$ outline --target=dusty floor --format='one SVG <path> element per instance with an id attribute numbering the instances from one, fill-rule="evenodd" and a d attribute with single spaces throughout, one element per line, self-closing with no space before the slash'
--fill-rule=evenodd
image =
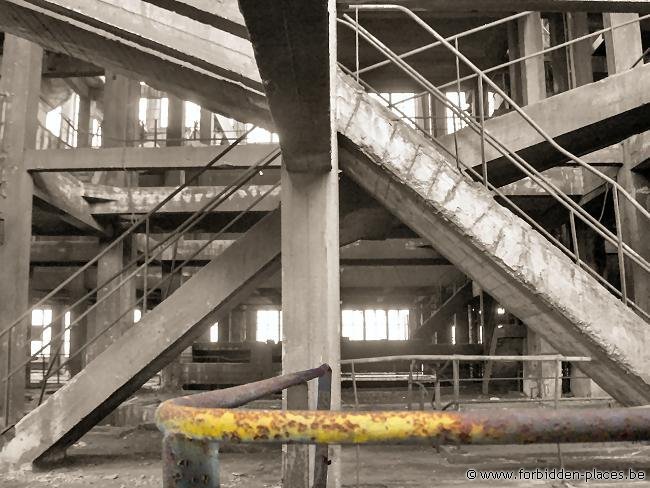
<path id="1" fill-rule="evenodd" d="M 545 467 L 558 465 L 557 446 L 548 446 L 505 446 L 446 448 L 440 453 L 431 447 L 397 446 L 368 446 L 360 448 L 359 486 L 363 488 L 404 487 L 536 486 L 545 487 L 612 486 L 611 483 L 596 482 L 522 481 L 469 481 L 466 474 L 469 469 L 485 470 Z M 28 470 L 0 473 L 0 487 L 7 488 L 69 487 L 74 488 L 93 486 L 110 488 L 161 487 L 160 433 L 148 428 L 120 428 L 103 426 L 96 428 L 71 450 L 65 462 L 47 471 Z M 267 449 L 256 452 L 242 452 L 240 447 L 238 452 L 222 452 L 220 456 L 223 487 L 261 488 L 280 486 L 280 449 Z M 580 469 L 625 470 L 650 468 L 650 446 L 636 444 L 614 445 L 562 445 L 565 468 Z M 356 448 L 347 446 L 343 451 L 342 477 L 344 486 L 356 487 Z M 650 486 L 650 482 L 617 482 L 616 486 Z"/>

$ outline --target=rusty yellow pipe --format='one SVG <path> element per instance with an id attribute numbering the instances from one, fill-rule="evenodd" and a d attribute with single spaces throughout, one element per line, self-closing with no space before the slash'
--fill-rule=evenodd
<path id="1" fill-rule="evenodd" d="M 200 408 L 175 404 L 170 401 L 162 404 L 156 414 L 157 425 L 166 434 L 180 434 L 191 439 L 216 441 L 345 444 L 370 443 L 439 443 L 482 444 L 621 441 L 650 440 L 650 408 L 617 409 L 509 410 L 482 412 L 402 412 L 398 411 L 362 412 L 251 410 L 241 410 Z"/>

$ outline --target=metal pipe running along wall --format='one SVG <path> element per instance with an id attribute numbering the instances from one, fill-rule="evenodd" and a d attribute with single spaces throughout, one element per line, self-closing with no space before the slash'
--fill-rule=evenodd
<path id="1" fill-rule="evenodd" d="M 329 384 L 331 370 L 327 364 L 317 368 L 228 389 L 169 400 L 160 405 L 156 413 L 156 423 L 163 434 L 164 487 L 219 486 L 218 442 L 298 443 L 303 444 L 364 444 L 368 443 L 417 444 L 511 444 L 634 441 L 650 440 L 650 408 L 584 409 L 535 410 L 531 409 L 510 409 L 501 411 L 447 412 L 380 411 L 376 412 L 300 411 L 231 409 L 263 396 L 318 377 L 323 384 Z"/>

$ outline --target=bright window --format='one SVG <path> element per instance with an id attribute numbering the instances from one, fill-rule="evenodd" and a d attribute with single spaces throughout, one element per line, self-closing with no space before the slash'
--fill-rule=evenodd
<path id="1" fill-rule="evenodd" d="M 467 126 L 467 123 L 454 113 L 450 107 L 446 107 L 445 111 L 446 113 L 447 133 L 450 134 Z M 470 107 L 465 92 L 452 91 L 446 93 L 447 99 L 456 107 L 466 112 L 468 116 L 472 116 L 467 112 Z"/>
<path id="2" fill-rule="evenodd" d="M 367 309 L 365 310 L 342 310 L 342 336 L 352 340 L 408 340 L 409 309 Z"/>
<path id="3" fill-rule="evenodd" d="M 350 340 L 364 340 L 364 312 L 361 310 L 342 310 L 342 336 L 346 337 Z"/>
<path id="4" fill-rule="evenodd" d="M 278 133 L 272 133 L 267 130 L 260 127 L 256 127 L 247 137 L 246 139 L 248 143 L 270 143 L 279 142 Z M 252 126 L 252 124 L 246 124 L 246 130 L 249 130 Z"/>
<path id="5" fill-rule="evenodd" d="M 210 342 L 214 342 L 212 343 L 218 342 L 219 334 L 219 326 L 218 322 L 216 323 L 210 327 L 210 333 L 209 331 L 210 338 Z"/>
<path id="6" fill-rule="evenodd" d="M 146 126 L 147 120 L 148 99 L 143 97 L 139 99 L 139 120 L 142 124 Z"/>
<path id="7" fill-rule="evenodd" d="M 416 98 L 414 98 L 414 93 L 381 93 L 378 95 L 371 92 L 371 96 L 377 100 L 383 105 L 390 108 L 398 117 L 403 118 L 405 122 L 412 126 L 416 116 Z"/>
<path id="8" fill-rule="evenodd" d="M 282 327 L 281 310 L 257 310 L 257 317 L 256 340 L 262 342 L 272 341 L 277 343 L 281 340 L 282 334 Z"/>
<path id="9" fill-rule="evenodd" d="M 66 328 L 64 332 L 64 340 L 63 347 L 64 351 L 64 356 L 69 357 L 70 353 L 70 329 L 68 329 L 71 323 L 71 312 L 67 311 L 64 316 L 64 324 Z"/>
<path id="10" fill-rule="evenodd" d="M 167 128 L 168 126 L 168 112 L 169 102 L 168 98 L 165 97 L 160 100 L 160 127 L 163 128 Z"/>
<path id="11" fill-rule="evenodd" d="M 201 113 L 201 107 L 193 102 L 186 101 L 184 106 L 185 118 L 184 123 L 184 127 L 188 127 L 192 128 L 200 123 Z"/>
<path id="12" fill-rule="evenodd" d="M 45 124 L 47 129 L 56 137 L 60 137 L 61 132 L 62 114 L 62 109 L 59 105 L 59 107 L 49 111 L 46 116 Z"/>
<path id="13" fill-rule="evenodd" d="M 34 309 L 32 312 L 32 328 L 41 328 L 41 333 L 38 339 L 31 341 L 31 355 L 35 354 L 43 345 L 50 342 L 52 333 L 50 325 L 52 322 L 52 309 L 46 308 L 41 309 Z M 49 356 L 50 352 L 50 348 L 48 345 L 43 351 L 38 354 L 42 355 Z"/>

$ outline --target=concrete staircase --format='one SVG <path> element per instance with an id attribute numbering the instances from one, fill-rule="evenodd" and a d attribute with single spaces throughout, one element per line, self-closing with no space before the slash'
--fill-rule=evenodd
<path id="1" fill-rule="evenodd" d="M 633 135 L 650 129 L 650 63 L 559 94 L 524 107 L 524 112 L 534 120 L 563 147 L 579 157 L 618 143 Z M 563 164 L 568 160 L 556 150 L 531 127 L 524 123 L 522 117 L 514 111 L 485 121 L 485 130 L 511 150 L 516 152 L 539 171 Z M 501 187 L 526 176 L 492 146 L 486 143 L 486 160 L 491 183 Z M 481 140 L 479 135 L 470 128 L 464 128 L 456 133 L 461 161 L 481 174 Z M 438 139 L 450 152 L 455 153 L 454 135 L 447 135 Z M 575 110 L 566 110 L 566 106 L 573 106 Z"/>
<path id="2" fill-rule="evenodd" d="M 589 356 L 594 360 L 583 368 L 601 387 L 626 406 L 650 404 L 650 386 L 647 381 L 650 370 L 650 325 L 640 318 L 528 224 L 498 203 L 490 191 L 461 174 L 455 167 L 431 142 L 403 123 L 371 97 L 352 78 L 338 72 L 337 115 L 340 138 L 340 166 L 343 171 L 422 237 L 429 239 L 436 249 L 561 353 Z"/>
<path id="3" fill-rule="evenodd" d="M 71 445 L 141 387 L 145 382 L 188 347 L 209 326 L 213 324 L 242 298 L 280 268 L 280 213 L 276 211 L 267 216 L 196 274 L 186 283 L 119 338 L 62 388 L 17 423 L 0 453 L 0 463 L 17 464 L 42 461 L 59 456 Z"/>

